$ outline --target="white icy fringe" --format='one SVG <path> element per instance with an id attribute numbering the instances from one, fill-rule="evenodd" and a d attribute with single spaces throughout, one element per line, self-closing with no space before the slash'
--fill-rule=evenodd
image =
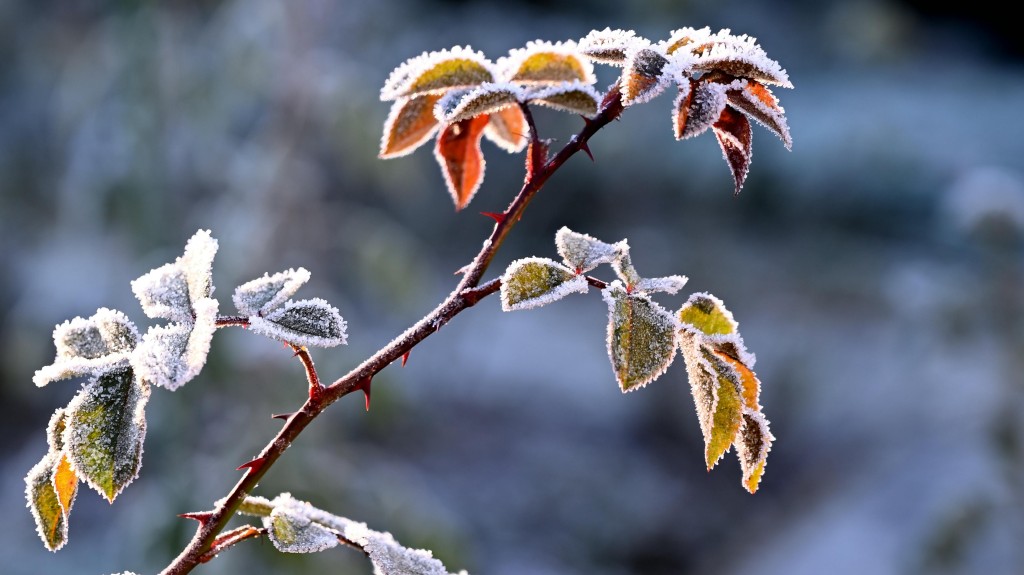
<path id="1" fill-rule="evenodd" d="M 657 278 L 646 278 L 642 279 L 634 286 L 636 290 L 644 292 L 664 292 L 673 295 L 685 286 L 688 280 L 687 276 L 677 275 Z"/>
<path id="2" fill-rule="evenodd" d="M 627 393 L 644 387 L 665 373 L 674 360 L 677 346 L 676 333 L 680 326 L 674 315 L 645 295 L 634 293 L 629 295 L 621 281 L 615 280 L 600 292 L 609 309 L 609 318 L 606 341 L 608 355 L 622 392 Z M 631 323 L 630 347 L 625 350 L 615 345 L 614 334 L 628 319 Z M 646 351 L 647 357 L 637 359 L 633 344 L 636 337 L 648 338 Z M 627 373 L 640 374 L 639 380 L 625 381 L 619 372 L 623 368 Z M 627 303 L 629 314 L 618 314 L 619 301 Z M 667 335 L 667 339 L 660 342 L 654 338 L 659 332 Z"/>
<path id="3" fill-rule="evenodd" d="M 64 447 L 62 435 L 66 425 L 66 408 L 58 408 L 51 416 L 46 429 L 47 443 L 51 452 L 58 452 L 62 451 Z"/>
<path id="4" fill-rule="evenodd" d="M 159 318 L 177 321 L 187 321 L 191 320 L 191 314 L 187 280 L 184 271 L 177 261 L 163 265 L 150 271 L 131 282 L 131 288 L 134 294 L 139 301 L 144 312 L 149 318 Z"/>
<path id="5" fill-rule="evenodd" d="M 382 575 L 450 575 L 442 563 L 433 557 L 429 550 L 412 549 L 401 546 L 390 533 L 371 530 L 365 524 L 334 515 L 314 507 L 307 502 L 297 500 L 287 493 L 283 493 L 271 501 L 261 497 L 247 497 L 239 509 L 239 513 L 261 516 L 275 546 L 282 551 L 302 553 L 314 552 L 337 545 L 339 536 L 363 550 L 368 556 L 374 568 L 374 573 Z M 467 575 L 464 570 L 458 575 Z"/>
<path id="6" fill-rule="evenodd" d="M 209 230 L 199 230 L 187 241 L 183 256 L 176 261 L 184 272 L 188 286 L 190 299 L 193 303 L 202 298 L 210 297 L 214 290 L 212 279 L 212 264 L 218 248 L 218 241 L 213 239 Z"/>
<path id="7" fill-rule="evenodd" d="M 576 42 L 569 40 L 552 43 L 548 41 L 536 40 L 527 42 L 524 48 L 514 49 L 509 52 L 509 56 L 500 58 L 497 63 L 497 67 L 503 78 L 523 84 L 542 83 L 549 82 L 542 80 L 533 80 L 516 76 L 524 71 L 522 65 L 535 56 L 542 54 L 555 54 L 578 65 L 580 73 L 573 73 L 574 78 L 561 78 L 550 81 L 557 84 L 562 81 L 576 80 L 588 85 L 593 84 L 596 80 L 592 64 L 578 48 Z"/>
<path id="8" fill-rule="evenodd" d="M 794 88 L 786 71 L 774 60 L 768 57 L 764 50 L 758 45 L 755 38 L 745 35 L 732 35 L 729 29 L 723 29 L 715 34 L 709 36 L 704 42 L 712 43 L 710 49 L 706 50 L 692 61 L 692 68 L 699 71 L 705 71 L 714 69 L 724 62 L 742 62 L 754 70 L 753 74 L 743 74 L 765 83 L 777 85 L 787 88 Z"/>
<path id="9" fill-rule="evenodd" d="M 301 267 L 297 269 L 289 269 L 272 275 L 264 274 L 264 276 L 245 283 L 236 288 L 232 298 L 236 309 L 244 316 L 263 315 L 282 304 L 310 279 L 311 275 L 309 271 Z"/>
<path id="10" fill-rule="evenodd" d="M 469 90 L 452 90 L 445 94 L 436 104 L 434 110 L 434 116 L 442 123 L 449 124 L 475 117 L 482 114 L 495 112 L 517 104 L 523 97 L 522 89 L 515 84 L 507 83 L 487 83 Z"/>
<path id="11" fill-rule="evenodd" d="M 165 326 L 152 326 L 132 355 L 132 364 L 140 378 L 150 383 L 173 391 L 196 377 L 205 365 L 216 326 L 216 321 L 219 303 L 211 298 L 205 298 L 194 302 L 195 323 L 171 323 Z"/>
<path id="12" fill-rule="evenodd" d="M 650 47 L 642 47 L 628 53 L 624 67 L 621 83 L 622 89 L 621 101 L 624 107 L 646 103 L 661 94 L 674 77 L 674 68 L 671 61 L 657 49 Z M 638 92 L 634 93 L 631 78 L 638 77 L 654 80 L 652 84 Z M 657 76 L 652 76 L 648 68 L 659 61 L 663 61 L 657 72 Z"/>
<path id="13" fill-rule="evenodd" d="M 264 317 L 254 316 L 249 317 L 249 327 L 253 332 L 299 346 L 332 347 L 347 343 L 346 323 L 337 309 L 321 298 L 314 298 L 308 300 L 288 301 L 283 307 L 271 312 Z"/>
<path id="14" fill-rule="evenodd" d="M 624 252 L 628 252 L 628 245 L 625 241 L 614 244 L 610 244 L 597 239 L 587 234 L 575 232 L 564 226 L 556 232 L 555 241 L 557 251 L 569 267 L 582 273 L 595 269 L 598 265 L 612 262 Z"/>
<path id="15" fill-rule="evenodd" d="M 637 37 L 633 30 L 626 30 L 606 28 L 600 31 L 594 30 L 578 42 L 578 49 L 592 61 L 613 66 L 622 66 L 626 59 L 628 53 L 649 45 L 649 41 L 641 37 Z"/>
<path id="16" fill-rule="evenodd" d="M 472 61 L 491 74 L 489 81 L 493 81 L 497 77 L 495 65 L 484 56 L 482 52 L 475 51 L 469 46 L 464 47 L 456 46 L 450 49 L 431 52 L 425 52 L 404 62 L 392 72 L 382 88 L 380 94 L 381 101 L 387 101 L 394 100 L 400 97 L 412 95 L 409 90 L 422 75 L 443 61 L 455 59 L 463 59 Z M 457 86 L 453 85 L 419 93 L 441 92 Z"/>
<path id="17" fill-rule="evenodd" d="M 513 311 L 540 307 L 561 299 L 571 293 L 588 293 L 588 284 L 585 276 L 576 274 L 573 270 L 550 259 L 537 257 L 529 257 L 514 261 L 509 265 L 501 279 L 502 283 L 500 291 L 501 302 L 503 311 Z M 520 273 L 525 267 L 532 265 L 541 265 L 562 272 L 566 279 L 562 282 L 537 296 L 513 302 L 512 298 L 517 294 L 512 294 L 510 286 L 513 284 L 516 274 Z"/>
<path id="18" fill-rule="evenodd" d="M 688 139 L 700 135 L 709 129 L 720 117 L 727 104 L 727 91 L 741 86 L 746 82 L 739 80 L 731 84 L 727 85 L 714 82 L 700 82 L 692 87 L 693 91 L 686 113 L 686 121 L 682 128 L 682 132 L 675 135 L 678 140 Z M 680 108 L 686 96 L 681 92 L 675 103 L 673 114 L 673 126 L 680 126 L 679 117 L 684 111 Z"/>
<path id="19" fill-rule="evenodd" d="M 51 382 L 74 377 L 96 375 L 126 366 L 132 349 L 137 344 L 139 337 L 137 328 L 122 312 L 100 307 L 96 313 L 88 318 L 76 317 L 56 326 L 53 333 L 56 355 L 54 363 L 37 370 L 32 378 L 35 385 L 42 387 Z"/>
<path id="20" fill-rule="evenodd" d="M 68 539 L 68 526 L 67 513 L 61 513 L 57 522 L 57 528 L 59 535 L 57 545 L 50 547 L 50 540 L 45 530 L 48 527 L 40 511 L 34 504 L 37 490 L 53 489 L 53 480 L 56 467 L 62 455 L 61 453 L 51 451 L 40 461 L 29 470 L 25 478 L 25 493 L 27 505 L 34 520 L 37 533 L 47 549 L 52 552 L 56 552 L 66 544 Z"/>
<path id="21" fill-rule="evenodd" d="M 401 98 L 392 105 L 384 125 L 380 145 L 379 159 L 389 159 L 405 156 L 410 154 L 435 135 L 440 124 L 435 121 L 428 129 L 422 131 L 417 139 L 407 142 L 404 146 L 389 150 L 390 140 L 398 134 L 407 135 L 409 131 L 409 125 L 419 121 L 421 116 L 428 112 L 433 118 L 433 109 L 438 97 L 434 95 L 421 95 L 408 98 Z"/>
<path id="22" fill-rule="evenodd" d="M 588 117 L 593 117 L 596 113 L 602 97 L 593 86 L 581 82 L 577 80 L 541 88 L 531 91 L 526 97 L 532 102 L 560 111 L 579 114 Z"/>

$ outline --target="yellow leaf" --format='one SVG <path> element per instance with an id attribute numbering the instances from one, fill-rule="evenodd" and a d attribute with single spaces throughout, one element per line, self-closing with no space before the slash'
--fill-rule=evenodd
<path id="1" fill-rule="evenodd" d="M 729 377 L 729 374 L 720 372 L 713 377 L 716 382 L 716 393 L 711 424 L 710 433 L 705 439 L 705 457 L 708 470 L 712 469 L 725 453 L 733 444 L 742 423 L 742 411 L 743 405 L 737 383 Z M 718 362 L 711 362 L 713 365 Z"/>
<path id="2" fill-rule="evenodd" d="M 67 540 L 68 532 L 67 515 L 61 505 L 60 498 L 54 488 L 53 481 L 58 454 L 50 452 L 30 470 L 25 478 L 28 506 L 35 521 L 38 534 L 48 550 L 55 551 L 63 547 Z"/>
<path id="3" fill-rule="evenodd" d="M 662 375 L 674 359 L 676 346 L 675 330 L 676 326 L 670 313 L 644 295 L 628 294 L 618 280 L 602 291 L 602 295 L 609 307 L 609 320 L 607 342 L 609 356 L 621 390 L 626 392 L 638 389 Z"/>
<path id="4" fill-rule="evenodd" d="M 716 297 L 708 293 L 696 293 L 691 295 L 689 299 L 678 312 L 678 316 L 681 322 L 691 325 L 701 332 L 708 335 L 736 333 L 737 324 L 732 315 L 725 307 L 723 302 Z"/>
<path id="5" fill-rule="evenodd" d="M 428 94 L 406 99 L 401 99 L 394 103 L 385 124 L 379 155 L 382 159 L 394 158 L 409 154 L 429 139 L 434 133 L 440 124 L 434 115 L 434 107 L 441 96 Z"/>
<path id="6" fill-rule="evenodd" d="M 52 483 L 65 517 L 69 515 L 77 491 L 78 481 L 77 475 L 72 468 L 66 454 L 62 454 L 54 472 Z"/>
<path id="7" fill-rule="evenodd" d="M 510 81 L 526 84 L 559 84 L 563 82 L 581 81 L 586 84 L 591 84 L 594 80 L 592 65 L 575 54 L 562 51 L 538 51 L 523 55 L 521 60 L 514 63 L 515 69 L 511 72 Z"/>
<path id="8" fill-rule="evenodd" d="M 715 348 L 714 352 L 716 356 L 727 362 L 736 372 L 739 376 L 742 392 L 743 404 L 752 410 L 759 411 L 762 407 L 758 404 L 760 388 L 760 383 L 755 373 L 744 364 L 740 360 L 721 350 Z"/>
<path id="9" fill-rule="evenodd" d="M 490 114 L 490 121 L 485 128 L 484 136 L 503 149 L 511 153 L 517 153 L 522 151 L 528 143 L 529 129 L 522 111 L 518 106 L 510 106 L 497 111 Z"/>

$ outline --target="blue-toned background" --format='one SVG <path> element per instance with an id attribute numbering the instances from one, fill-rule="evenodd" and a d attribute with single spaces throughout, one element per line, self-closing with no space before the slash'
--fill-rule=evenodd
<path id="1" fill-rule="evenodd" d="M 451 569 L 480 574 L 804 574 L 1023 573 L 1024 565 L 1024 139 L 1022 43 L 1011 19 L 984 0 L 957 12 L 916 1 L 741 2 L 476 2 L 193 1 L 189 2 L 5 2 L 0 4 L 0 429 L 1 571 L 11 574 L 157 572 L 181 549 L 194 527 L 177 513 L 208 508 L 237 480 L 236 466 L 253 456 L 280 426 L 268 415 L 295 409 L 306 391 L 300 366 L 281 345 L 237 330 L 218 333 L 204 374 L 179 391 L 153 390 L 142 476 L 111 506 L 83 488 L 74 507 L 68 547 L 54 555 L 42 548 L 24 504 L 24 473 L 43 456 L 48 415 L 74 395 L 77 382 L 35 388 L 31 373 L 53 359 L 52 327 L 67 318 L 114 306 L 147 327 L 128 282 L 179 254 L 188 236 L 207 227 L 221 243 L 213 274 L 224 311 L 234 286 L 264 273 L 304 265 L 314 276 L 299 297 L 324 297 L 339 307 L 349 323 L 350 346 L 313 354 L 325 378 L 337 378 L 443 299 L 492 226 L 478 211 L 501 211 L 522 182 L 521 160 L 487 144 L 487 180 L 467 211 L 455 214 L 429 148 L 397 161 L 375 159 L 387 109 L 377 91 L 393 67 L 422 51 L 469 44 L 495 59 L 533 39 L 578 39 L 594 28 L 628 27 L 656 41 L 682 26 L 725 28 L 753 35 L 788 71 L 797 89 L 779 91 L 796 142 L 791 154 L 768 132 L 755 126 L 752 174 L 739 198 L 712 135 L 675 143 L 670 126 L 670 95 L 630 111 L 591 142 L 597 163 L 577 157 L 545 187 L 502 251 L 489 278 L 519 256 L 554 256 L 553 235 L 562 224 L 609 241 L 628 238 L 642 275 L 688 274 L 688 291 L 711 291 L 734 311 L 765 388 L 761 399 L 777 439 L 758 495 L 745 493 L 733 454 L 709 474 L 704 469 L 702 440 L 681 361 L 649 388 L 624 396 L 617 389 L 605 352 L 605 305 L 595 292 L 538 310 L 502 314 L 496 298 L 488 298 L 415 349 L 405 370 L 393 365 L 376 378 L 371 413 L 353 395 L 315 422 L 259 487 L 265 497 L 284 491 L 433 551 Z M 316 556 L 284 556 L 262 541 L 243 543 L 196 573 L 370 573 L 358 552 L 336 549 Z M 581 125 L 576 117 L 540 112 L 542 134 L 562 142 Z M 610 84 L 615 72 L 604 67 L 599 86 Z M 677 308 L 683 296 L 658 299 Z"/>

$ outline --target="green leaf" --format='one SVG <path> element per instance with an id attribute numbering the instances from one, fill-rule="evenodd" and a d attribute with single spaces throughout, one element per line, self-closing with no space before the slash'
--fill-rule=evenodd
<path id="1" fill-rule="evenodd" d="M 643 294 L 629 294 L 618 280 L 602 290 L 602 295 L 609 307 L 609 319 L 607 343 L 609 356 L 621 390 L 627 392 L 639 388 L 656 379 L 665 372 L 675 357 L 677 324 L 669 312 Z"/>
<path id="2" fill-rule="evenodd" d="M 577 114 L 590 118 L 596 115 L 601 98 L 600 94 L 591 86 L 577 81 L 546 87 L 531 91 L 528 96 L 530 101 L 556 110 Z"/>
<path id="3" fill-rule="evenodd" d="M 336 308 L 318 297 L 313 299 L 287 302 L 283 307 L 268 314 L 264 317 L 250 317 L 250 329 L 254 332 L 299 346 L 333 347 L 347 343 L 346 323 Z"/>
<path id="4" fill-rule="evenodd" d="M 499 65 L 511 82 L 523 84 L 560 84 L 564 82 L 578 81 L 588 85 L 596 81 L 592 64 L 579 53 L 574 42 L 554 43 L 539 41 L 531 41 L 522 49 L 512 50 L 509 57 L 499 61 Z"/>
<path id="5" fill-rule="evenodd" d="M 449 124 L 473 118 L 485 114 L 489 114 L 518 104 L 522 97 L 522 91 L 518 86 L 508 83 L 486 83 L 468 90 L 456 90 L 450 91 L 438 101 L 434 111 L 435 117 L 444 124 Z"/>
<path id="6" fill-rule="evenodd" d="M 271 275 L 266 274 L 262 277 L 247 282 L 237 287 L 233 295 L 233 302 L 240 313 L 245 316 L 264 315 L 282 304 L 310 279 L 310 272 L 304 268 L 290 269 Z"/>
<path id="7" fill-rule="evenodd" d="M 539 307 L 560 299 L 573 292 L 586 293 L 588 286 L 585 276 L 575 274 L 570 268 L 549 259 L 532 257 L 518 260 L 511 263 L 502 277 L 501 292 L 502 307 L 504 311 L 509 311 Z"/>
<path id="8" fill-rule="evenodd" d="M 464 48 L 457 46 L 451 49 L 422 54 L 405 62 L 392 72 L 381 91 L 381 99 L 385 101 L 423 94 L 440 94 L 450 89 L 470 87 L 496 80 L 492 63 L 481 54 L 468 47 Z"/>
<path id="9" fill-rule="evenodd" d="M 621 248 L 611 263 L 613 270 L 626 286 L 631 290 L 639 285 L 642 279 L 631 264 L 631 258 L 629 252 L 628 246 L 625 241 L 620 242 Z"/>
<path id="10" fill-rule="evenodd" d="M 126 366 L 131 352 L 138 342 L 139 334 L 134 324 L 121 312 L 100 307 L 96 313 L 88 318 L 77 317 L 57 326 L 53 333 L 56 352 L 55 362 L 36 371 L 33 378 L 34 383 L 40 387 L 57 380 L 98 374 Z"/>
<path id="11" fill-rule="evenodd" d="M 59 462 L 59 454 L 50 452 L 37 464 L 30 470 L 25 478 L 26 486 L 26 496 L 29 508 L 36 524 L 37 532 L 47 549 L 51 551 L 57 551 L 66 544 L 68 533 L 67 515 L 53 483 L 56 467 Z"/>
<path id="12" fill-rule="evenodd" d="M 723 301 L 708 293 L 694 293 L 678 312 L 678 317 L 681 322 L 692 326 L 701 332 L 708 335 L 737 333 L 737 324 L 732 315 L 725 307 Z"/>
<path id="13" fill-rule="evenodd" d="M 131 368 L 102 374 L 85 385 L 67 407 L 67 419 L 64 440 L 72 465 L 83 481 L 111 502 L 139 473 L 146 427 L 144 408 L 150 393 L 149 386 L 136 379 Z"/>
<path id="14" fill-rule="evenodd" d="M 268 517 L 263 517 L 263 524 L 267 528 L 270 540 L 279 551 L 287 553 L 312 553 L 322 551 L 337 546 L 339 542 L 337 534 L 300 513 L 296 513 L 291 507 L 281 506 L 274 508 Z"/>

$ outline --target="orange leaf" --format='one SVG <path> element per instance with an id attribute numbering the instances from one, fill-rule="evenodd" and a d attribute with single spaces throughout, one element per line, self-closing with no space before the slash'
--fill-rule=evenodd
<path id="1" fill-rule="evenodd" d="M 379 157 L 385 159 L 403 156 L 409 154 L 429 139 L 440 124 L 434 115 L 434 107 L 441 95 L 426 94 L 408 99 L 402 99 L 394 103 L 388 118 L 385 122 Z"/>
<path id="2" fill-rule="evenodd" d="M 53 485 L 58 498 L 59 503 L 66 518 L 69 513 L 77 491 L 78 481 L 77 475 L 71 467 L 66 454 L 62 454 L 59 462 L 55 469 L 53 479 Z"/>
<path id="3" fill-rule="evenodd" d="M 724 156 L 731 169 L 735 182 L 735 193 L 738 194 L 748 173 L 751 157 L 751 126 L 745 115 L 730 108 L 725 108 L 718 119 L 712 127 L 714 132 L 723 151 Z"/>
<path id="4" fill-rule="evenodd" d="M 490 114 L 490 122 L 485 126 L 484 134 L 487 138 L 503 149 L 511 153 L 521 152 L 525 147 L 528 141 L 529 129 L 522 111 L 518 106 L 511 106 Z"/>
<path id="5" fill-rule="evenodd" d="M 767 456 L 774 438 L 769 429 L 768 422 L 761 413 L 749 410 L 744 410 L 742 427 L 737 435 L 735 444 L 743 475 L 742 484 L 751 493 L 756 492 L 761 478 L 763 474 Z"/>
<path id="6" fill-rule="evenodd" d="M 676 99 L 674 113 L 674 127 L 676 139 L 680 140 L 694 137 L 701 134 L 711 127 L 721 116 L 727 102 L 725 85 L 709 81 L 690 81 L 689 89 L 681 85 L 679 95 Z"/>
<path id="7" fill-rule="evenodd" d="M 784 114 L 785 112 L 772 92 L 762 84 L 750 79 L 743 88 L 730 90 L 727 94 L 729 105 L 745 114 L 776 134 L 783 142 L 787 149 L 791 149 L 792 141 Z"/>
<path id="8" fill-rule="evenodd" d="M 730 353 L 719 349 L 714 350 L 715 355 L 727 362 L 738 374 L 742 389 L 742 397 L 744 405 L 749 408 L 756 411 L 760 411 L 761 407 L 758 403 L 760 388 L 760 383 L 755 373 L 739 360 Z"/>
<path id="9" fill-rule="evenodd" d="M 470 201 L 479 188 L 483 178 L 485 163 L 480 147 L 480 142 L 485 127 L 489 121 L 489 115 L 483 115 L 450 124 L 439 134 L 435 151 L 435 157 L 441 166 L 449 191 L 453 198 L 457 210 L 464 208 Z"/>
<path id="10" fill-rule="evenodd" d="M 665 66 L 669 63 L 666 57 L 653 48 L 641 48 L 630 55 L 625 64 L 625 69 L 621 80 L 622 88 L 622 102 L 624 106 L 647 102 L 662 92 L 669 80 L 664 73 Z"/>

